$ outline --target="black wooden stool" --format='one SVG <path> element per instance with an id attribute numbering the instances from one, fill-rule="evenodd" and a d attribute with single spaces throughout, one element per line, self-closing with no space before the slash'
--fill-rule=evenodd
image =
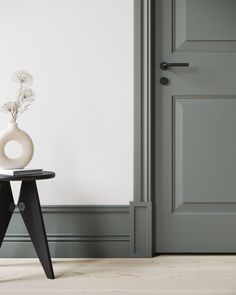
<path id="1" fill-rule="evenodd" d="M 43 267 L 46 274 L 47 278 L 54 279 L 54 275 L 47 239 L 40 203 L 36 184 L 36 180 L 54 178 L 55 174 L 54 172 L 44 171 L 43 173 L 37 174 L 32 174 L 25 176 L 16 176 L 0 175 L 0 248 L 2 243 L 15 207 L 18 207 L 25 224 L 30 236 L 39 259 Z M 10 184 L 10 181 L 22 181 L 18 203 L 19 204 L 15 205 Z"/>

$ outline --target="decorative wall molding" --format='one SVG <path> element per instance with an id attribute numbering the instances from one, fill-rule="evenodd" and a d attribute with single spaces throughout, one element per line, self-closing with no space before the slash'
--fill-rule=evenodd
<path id="1" fill-rule="evenodd" d="M 152 206 L 151 202 L 131 202 L 130 205 L 130 257 L 152 257 Z"/>
<path id="2" fill-rule="evenodd" d="M 42 208 L 47 234 L 50 250 L 52 257 L 129 257 L 129 206 L 122 206 L 43 206 Z M 14 213 L 5 238 L 0 251 L 0 257 L 36 257 L 34 249 L 18 210 Z"/>
<path id="3" fill-rule="evenodd" d="M 151 31 L 152 24 L 151 13 L 151 0 L 136 0 L 134 3 L 134 55 L 135 59 L 134 64 L 134 141 L 134 201 L 140 202 L 141 201 L 151 201 L 151 181 L 152 169 L 151 165 L 152 145 L 151 139 L 152 139 L 151 129 L 152 121 L 151 111 L 152 107 L 152 94 L 151 90 L 152 68 L 151 60 L 152 56 Z"/>
<path id="4" fill-rule="evenodd" d="M 42 212 L 45 213 L 125 213 L 129 212 L 128 205 L 48 205 L 46 206 L 42 206 Z M 20 213 L 17 207 L 14 213 L 15 214 Z"/>
<path id="5" fill-rule="evenodd" d="M 152 210 L 150 202 L 130 202 L 130 206 L 47 206 L 42 207 L 50 250 L 52 257 L 152 257 L 152 252 L 151 242 L 152 244 L 151 226 Z M 18 211 L 14 211 L 5 239 L 0 250 L 0 257 L 37 257 L 35 251 L 24 224 Z"/>
<path id="6" fill-rule="evenodd" d="M 153 0 L 135 0 L 134 35 L 135 58 L 134 65 L 134 150 L 134 202 L 130 203 L 130 251 L 132 257 L 152 257 L 152 198 L 152 136 L 152 78 L 152 31 L 153 23 L 152 12 Z"/>

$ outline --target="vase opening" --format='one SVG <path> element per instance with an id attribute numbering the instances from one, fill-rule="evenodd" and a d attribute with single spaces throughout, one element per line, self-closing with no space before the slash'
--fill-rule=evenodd
<path id="1" fill-rule="evenodd" d="M 15 159 L 19 158 L 22 154 L 23 150 L 22 151 L 22 147 L 20 143 L 14 140 L 10 140 L 12 141 L 7 142 L 5 146 L 4 151 L 7 157 L 11 159 Z"/>

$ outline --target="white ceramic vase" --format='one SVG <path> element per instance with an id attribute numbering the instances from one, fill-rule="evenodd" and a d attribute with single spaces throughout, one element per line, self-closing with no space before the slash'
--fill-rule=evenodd
<path id="1" fill-rule="evenodd" d="M 32 141 L 30 137 L 27 133 L 20 129 L 16 123 L 9 123 L 8 127 L 0 132 L 0 168 L 3 169 L 20 169 L 25 167 L 31 160 L 33 156 L 34 150 L 33 142 Z M 22 154 L 18 157 L 13 159 L 8 157 L 6 154 L 5 150 L 6 144 L 11 141 L 15 141 L 20 145 L 22 149 Z"/>

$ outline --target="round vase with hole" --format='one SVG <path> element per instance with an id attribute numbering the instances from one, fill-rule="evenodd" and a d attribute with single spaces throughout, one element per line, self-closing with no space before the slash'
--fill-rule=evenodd
<path id="1" fill-rule="evenodd" d="M 21 169 L 25 167 L 31 160 L 33 156 L 34 150 L 33 142 L 32 141 L 30 137 L 26 132 L 19 128 L 17 124 L 15 123 L 9 123 L 8 127 L 0 132 L 0 168 L 3 169 Z M 6 145 L 11 141 L 15 141 L 21 146 L 22 150 L 22 151 L 21 155 L 15 158 L 10 158 L 10 157 L 6 155 Z"/>

